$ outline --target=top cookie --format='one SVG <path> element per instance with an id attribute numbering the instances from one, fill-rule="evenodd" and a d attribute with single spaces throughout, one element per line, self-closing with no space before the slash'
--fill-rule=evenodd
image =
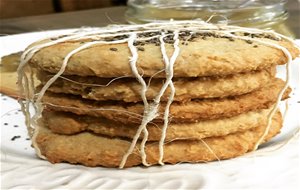
<path id="1" fill-rule="evenodd" d="M 279 64 L 283 64 L 287 62 L 287 58 L 283 52 L 273 45 L 279 45 L 287 49 L 291 54 L 293 58 L 299 55 L 299 50 L 290 42 L 273 33 L 261 30 L 227 26 L 218 26 L 198 21 L 181 22 L 139 25 L 134 26 L 127 25 L 116 28 L 99 28 L 91 30 L 79 32 L 44 40 L 33 44 L 29 47 L 34 49 L 38 47 L 36 52 L 30 60 L 30 64 L 40 69 L 53 73 L 57 73 L 60 69 L 65 58 L 71 56 L 64 71 L 64 75 L 92 76 L 105 77 L 133 76 L 131 67 L 129 63 L 134 53 L 137 53 L 137 60 L 136 65 L 139 73 L 145 77 L 165 77 L 165 72 L 159 72 L 164 70 L 166 64 L 163 58 L 164 51 L 162 47 L 165 47 L 165 53 L 171 59 L 175 46 L 179 47 L 179 53 L 174 55 L 176 59 L 174 65 L 174 77 L 194 77 L 232 74 L 251 71 L 265 68 Z M 74 49 L 77 53 L 71 54 Z M 133 49 L 128 48 L 131 44 Z M 38 46 L 48 46 L 40 48 Z"/>

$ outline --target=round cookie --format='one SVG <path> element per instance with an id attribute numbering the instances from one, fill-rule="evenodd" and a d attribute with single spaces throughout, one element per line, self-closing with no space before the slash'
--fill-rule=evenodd
<path id="1" fill-rule="evenodd" d="M 191 123 L 169 124 L 166 135 L 166 141 L 179 140 L 195 140 L 210 137 L 224 136 L 232 133 L 245 131 L 266 124 L 268 115 L 270 112 L 270 108 L 265 110 L 261 110 L 249 112 L 228 118 L 201 121 L 196 123 Z M 61 112 L 51 112 L 43 112 L 43 120 L 44 126 L 48 127 L 53 132 L 59 134 L 72 135 L 86 131 L 113 138 L 127 138 L 132 139 L 136 133 L 138 125 L 134 125 L 118 123 L 105 119 L 97 117 L 83 116 L 79 116 L 71 113 Z M 147 129 L 149 133 L 148 141 L 160 141 L 162 130 L 162 124 L 147 124 Z M 142 134 L 139 139 L 143 138 Z"/>
<path id="2" fill-rule="evenodd" d="M 275 112 L 279 101 L 286 98 L 291 90 L 288 86 L 290 69 L 287 69 L 287 82 L 277 79 L 269 78 L 249 80 L 249 84 L 237 85 L 239 77 L 271 68 L 279 64 L 290 64 L 292 59 L 299 55 L 299 50 L 291 40 L 275 32 L 224 25 L 215 25 L 200 21 L 173 21 L 164 23 L 151 23 L 143 25 L 131 25 L 89 29 L 39 41 L 28 47 L 22 55 L 18 73 L 18 81 L 20 92 L 26 95 L 26 102 L 19 101 L 26 117 L 26 123 L 32 138 L 32 144 L 40 158 L 46 158 L 53 163 L 60 162 L 80 163 L 89 166 L 124 167 L 128 167 L 143 164 L 147 166 L 145 154 L 150 165 L 167 163 L 190 162 L 202 162 L 236 157 L 256 148 L 260 144 L 278 133 L 282 125 L 281 115 Z M 90 77 L 110 80 L 125 77 L 137 80 L 142 88 L 132 89 L 128 94 L 114 86 L 107 92 L 90 93 L 94 88 L 78 89 L 83 87 L 60 83 L 57 79 L 64 77 L 79 77 L 83 80 L 90 80 Z M 40 92 L 35 94 L 32 79 L 33 75 L 26 73 L 27 69 L 50 73 L 54 76 L 45 83 Z M 148 78 L 153 78 L 154 84 L 164 81 L 162 87 L 153 89 L 153 93 L 146 96 Z M 217 83 L 206 96 L 204 89 L 197 91 L 197 87 L 206 84 L 211 88 L 212 80 Z M 164 141 L 164 129 L 161 133 L 162 138 L 157 142 L 160 136 L 156 128 L 163 124 L 166 130 L 170 127 L 166 137 L 168 141 Z M 266 109 L 275 107 L 263 120 L 257 110 Z M 77 130 L 77 134 L 62 135 L 53 133 L 47 126 L 54 131 L 67 132 Z M 106 122 L 99 134 L 93 125 L 102 125 L 101 121 Z M 150 137 L 155 141 L 147 142 L 147 131 L 145 126 L 149 126 Z M 170 88 L 169 96 L 161 98 L 167 88 Z M 175 82 L 187 80 L 190 87 L 183 82 L 179 87 Z M 138 129 L 123 129 L 124 126 L 139 126 Z M 173 99 L 175 88 L 173 84 L 177 85 L 177 97 Z M 32 104 L 36 112 L 32 116 L 30 110 Z M 114 94 L 108 101 L 102 97 Z M 140 133 L 146 137 L 139 141 Z M 114 90 L 120 90 L 120 95 L 115 94 Z M 44 119 L 36 120 L 41 117 L 44 110 Z M 273 119 L 272 125 L 265 123 Z M 69 121 L 70 127 L 62 122 Z M 191 88 L 193 92 L 183 92 Z M 249 79 L 257 75 L 248 75 Z M 152 96 L 157 90 L 158 96 Z M 186 139 L 177 141 L 177 137 Z M 58 89 L 60 84 L 65 89 Z M 141 98 L 136 96 L 138 90 Z M 200 78 L 205 80 L 198 83 Z M 197 79 L 191 83 L 192 78 Z M 135 131 L 136 135 L 131 139 Z"/>
<path id="3" fill-rule="evenodd" d="M 275 103 L 279 92 L 285 84 L 281 79 L 275 79 L 264 87 L 260 89 L 243 95 L 225 98 L 205 99 L 197 99 L 186 102 L 173 102 L 170 108 L 170 119 L 171 123 L 196 122 L 202 120 L 223 118 L 235 116 L 245 112 L 262 109 L 266 109 Z M 142 103 L 127 103 L 116 101 L 95 101 L 82 99 L 77 96 L 65 95 L 61 94 L 47 93 L 43 98 L 43 103 L 46 109 L 58 111 L 71 112 L 80 115 L 88 115 L 96 117 L 102 117 L 113 121 L 127 124 L 130 123 L 140 123 L 142 118 L 144 107 Z M 159 108 L 159 116 L 152 121 L 154 122 L 163 122 L 163 115 L 165 104 L 162 102 Z M 284 94 L 283 99 L 287 98 L 289 93 L 292 90 L 288 89 Z"/>
<path id="4" fill-rule="evenodd" d="M 164 38 L 166 51 L 166 55 L 170 58 L 174 50 L 173 45 L 174 30 L 179 30 L 179 53 L 174 64 L 174 77 L 195 77 L 234 74 L 267 68 L 279 64 L 284 64 L 288 61 L 282 50 L 254 41 L 257 40 L 269 43 L 278 44 L 288 49 L 294 58 L 299 55 L 299 50 L 289 42 L 271 35 L 263 32 L 249 33 L 249 32 L 221 34 L 225 32 L 217 29 L 209 31 L 203 31 L 203 26 L 196 23 L 192 32 L 187 29 L 191 26 L 187 23 L 173 28 L 165 28 L 170 31 L 170 36 Z M 127 76 L 135 77 L 132 72 L 129 62 L 132 55 L 128 47 L 128 42 L 130 35 L 123 35 L 116 33 L 110 38 L 101 37 L 78 39 L 71 40 L 51 39 L 32 44 L 29 48 L 36 47 L 50 42 L 52 45 L 39 49 L 28 62 L 36 68 L 53 73 L 57 73 L 60 69 L 64 59 L 69 53 L 91 41 L 96 43 L 95 44 L 83 49 L 71 56 L 64 71 L 64 75 L 93 76 L 108 78 Z M 128 33 L 144 33 L 144 35 L 138 35 L 132 44 L 136 47 L 137 55 L 137 70 L 145 77 L 160 77 L 165 78 L 165 72 L 157 73 L 165 69 L 165 65 L 162 54 L 160 45 L 161 29 L 151 28 L 152 32 L 147 32 L 148 29 L 137 29 Z M 154 34 L 151 40 L 142 40 L 145 36 Z M 233 35 L 237 37 L 249 38 L 249 40 L 243 40 L 231 37 L 228 35 Z M 111 31 L 107 30 L 107 33 L 102 33 L 103 36 Z M 120 39 L 120 43 L 116 42 Z M 127 32 L 125 30 L 120 32 Z"/>
<path id="5" fill-rule="evenodd" d="M 36 139 L 37 144 L 42 153 L 51 163 L 67 162 L 75 164 L 82 164 L 86 166 L 118 167 L 124 154 L 130 145 L 129 141 L 116 138 L 109 138 L 86 132 L 75 135 L 61 135 L 53 133 L 41 124 L 40 129 Z M 166 163 L 175 164 L 181 162 L 205 162 L 220 159 L 228 159 L 240 156 L 253 149 L 255 144 L 262 134 L 266 126 L 265 124 L 252 130 L 230 134 L 225 136 L 205 138 L 201 141 L 180 140 L 167 143 L 164 146 L 164 162 Z M 146 146 L 147 161 L 151 165 L 158 164 L 159 153 L 158 148 L 158 144 L 149 142 Z M 267 136 L 265 137 L 264 142 L 268 141 L 272 137 L 279 133 L 282 126 L 282 119 L 280 114 L 276 114 L 272 121 L 272 126 Z M 139 165 L 141 164 L 141 159 L 137 147 L 128 158 L 125 167 L 129 167 Z"/>
<path id="6" fill-rule="evenodd" d="M 270 81 L 274 78 L 276 70 L 274 66 L 272 68 L 256 71 L 221 77 L 216 76 L 212 77 L 186 78 L 174 78 L 173 82 L 176 90 L 175 94 L 174 101 L 185 101 L 198 98 L 211 98 L 232 96 L 244 94 L 265 86 Z M 55 93 L 62 93 L 79 95 L 83 98 L 103 101 L 106 100 L 115 100 L 127 102 L 136 102 L 141 101 L 140 91 L 141 93 L 141 86 L 135 79 L 127 78 L 122 78 L 109 83 L 114 79 L 109 79 L 94 77 L 67 76 L 57 80 L 50 86 L 48 90 Z M 163 85 L 164 81 L 163 79 L 152 78 L 148 87 L 146 95 L 148 100 L 154 99 Z M 45 72 L 38 72 L 38 77 L 44 85 L 53 75 Z M 170 93 L 170 89 L 167 89 L 160 101 L 167 101 Z"/>

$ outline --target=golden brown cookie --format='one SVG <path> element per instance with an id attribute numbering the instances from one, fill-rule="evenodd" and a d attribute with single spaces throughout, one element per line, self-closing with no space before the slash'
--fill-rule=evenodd
<path id="1" fill-rule="evenodd" d="M 13 98 L 24 98 L 24 96 L 20 94 L 17 83 L 17 79 L 18 77 L 17 73 L 17 69 L 19 65 L 22 52 L 19 52 L 1 57 L 0 66 L 0 93 L 2 93 Z M 37 77 L 33 76 L 33 80 L 34 80 L 36 85 L 40 83 L 36 78 Z M 28 71 L 25 73 L 29 75 Z"/>
<path id="2" fill-rule="evenodd" d="M 171 122 L 177 123 L 180 122 L 196 122 L 202 120 L 222 118 L 235 116 L 245 112 L 268 108 L 275 103 L 279 92 L 285 83 L 280 79 L 275 79 L 264 87 L 258 90 L 243 95 L 225 98 L 205 99 L 198 99 L 186 102 L 173 102 L 170 108 L 170 112 Z M 140 123 L 142 118 L 144 107 L 142 103 L 126 103 L 118 101 L 95 101 L 82 99 L 78 96 L 66 95 L 51 93 L 47 93 L 43 99 L 46 109 L 60 111 L 71 112 L 80 115 L 88 115 L 98 117 L 103 117 L 117 122 L 128 123 Z M 163 122 L 163 116 L 165 103 L 161 103 L 159 115 L 153 122 Z M 289 88 L 284 95 L 283 99 L 287 98 L 291 90 Z"/>
<path id="3" fill-rule="evenodd" d="M 179 42 L 179 54 L 174 65 L 174 77 L 198 77 L 203 76 L 226 75 L 252 71 L 267 68 L 279 64 L 283 64 L 288 61 L 282 50 L 249 40 L 243 40 L 230 38 L 216 34 L 218 31 L 212 32 L 208 35 L 199 31 L 198 35 L 197 32 L 192 39 L 187 40 L 189 34 L 182 32 L 183 37 Z M 133 76 L 129 61 L 132 55 L 126 42 L 117 44 L 97 44 L 78 52 L 71 57 L 63 74 L 68 75 L 108 77 Z M 30 60 L 30 64 L 39 69 L 53 73 L 57 73 L 61 68 L 64 58 L 73 50 L 83 45 L 89 40 L 78 40 L 74 41 L 67 41 L 46 47 L 39 50 Z M 145 77 L 161 77 L 165 78 L 165 72 L 157 73 L 165 69 L 158 37 L 151 41 L 136 42 L 138 53 L 137 67 L 139 72 Z M 279 40 L 269 35 L 248 35 L 249 38 L 256 39 L 281 45 L 289 50 L 294 58 L 299 55 L 299 50 L 293 46 L 293 44 L 284 40 Z M 166 51 L 168 56 L 171 57 L 173 50 L 173 45 L 174 41 L 166 38 Z M 52 40 L 45 40 L 32 45 L 43 44 Z M 122 38 L 129 38 L 129 35 Z M 100 39 L 106 41 L 106 38 Z M 157 35 L 161 34 L 158 31 Z M 245 37 L 243 32 L 242 36 Z"/>
<path id="4" fill-rule="evenodd" d="M 195 20 L 188 21 L 173 21 L 161 23 L 150 23 L 143 25 L 130 25 L 85 29 L 39 41 L 29 46 L 22 56 L 18 84 L 28 101 L 21 105 L 27 119 L 28 127 L 31 131 L 30 118 L 39 118 L 32 133 L 33 145 L 40 157 L 45 156 L 51 163 L 66 162 L 89 166 L 122 167 L 128 167 L 145 164 L 145 154 L 150 165 L 166 163 L 193 162 L 204 162 L 213 160 L 234 158 L 256 148 L 258 144 L 268 140 L 279 132 L 282 125 L 282 118 L 279 112 L 274 115 L 268 113 L 278 101 L 286 99 L 291 90 L 283 80 L 274 78 L 274 72 L 266 71 L 278 65 L 285 64 L 299 55 L 299 50 L 291 40 L 271 31 L 224 25 L 217 25 Z M 25 72 L 27 68 L 39 70 L 44 86 L 40 92 L 33 92 L 34 86 L 26 81 L 29 75 Z M 86 83 L 103 82 L 120 78 L 105 89 L 79 83 Z M 165 139 L 161 129 L 164 121 L 164 127 L 169 127 L 164 145 L 157 143 L 160 138 Z M 35 116 L 28 116 L 31 102 L 36 110 Z M 54 76 L 50 82 L 43 72 Z M 153 79 L 147 95 L 147 82 Z M 66 82 L 64 78 L 70 78 L 74 82 Z M 147 136 L 146 125 L 149 130 L 149 142 Z M 157 92 L 164 98 L 156 97 Z M 140 133 L 145 137 L 141 142 Z M 174 100 L 172 95 L 177 89 Z M 266 124 L 271 119 L 273 123 Z"/>
<path id="5" fill-rule="evenodd" d="M 176 89 L 174 101 L 185 101 L 197 98 L 211 98 L 232 96 L 244 94 L 265 86 L 270 81 L 275 77 L 276 68 L 272 66 L 272 68 L 256 71 L 221 77 L 216 76 L 212 77 L 186 78 L 174 78 L 173 82 Z M 61 78 L 54 82 L 54 84 L 50 86 L 49 91 L 57 93 L 62 93 L 80 95 L 82 98 L 98 100 L 118 100 L 126 102 L 134 102 L 141 101 L 140 91 L 141 93 L 141 86 L 136 79 L 124 78 L 116 80 L 109 84 L 109 82 L 114 79 L 108 79 L 96 77 L 65 76 L 67 78 Z M 164 79 L 154 79 L 151 80 L 147 93 L 147 99 L 151 100 L 156 97 L 164 82 Z M 45 72 L 38 72 L 38 77 L 44 85 L 53 75 Z M 161 100 L 163 101 L 167 101 L 171 90 L 168 88 Z M 97 85 L 102 85 L 104 86 L 95 86 Z"/>
<path id="6" fill-rule="evenodd" d="M 262 125 L 266 125 L 266 122 L 270 109 L 262 110 L 244 113 L 237 116 L 222 119 L 201 121 L 196 123 L 191 123 L 169 124 L 166 135 L 166 141 L 178 140 L 179 139 L 195 140 L 209 137 L 224 136 L 232 133 L 239 132 L 255 128 Z M 79 116 L 71 113 L 61 112 L 46 112 L 43 113 L 43 122 L 46 127 L 50 128 L 52 132 L 59 134 L 73 135 L 74 134 L 85 131 L 89 131 L 101 135 L 107 136 L 113 138 L 120 137 L 133 138 L 138 128 L 138 124 L 124 124 L 115 122 L 102 118 L 86 116 Z M 160 141 L 163 125 L 159 124 L 155 125 L 150 123 L 147 127 L 149 134 L 148 141 Z M 142 134 L 139 139 L 143 138 Z"/>
<path id="7" fill-rule="evenodd" d="M 75 164 L 82 164 L 88 166 L 118 167 L 124 154 L 130 145 L 130 141 L 116 138 L 110 138 L 86 132 L 75 135 L 60 135 L 53 133 L 41 124 L 41 126 L 36 141 L 43 155 L 52 163 L 67 162 Z M 221 159 L 227 159 L 236 157 L 244 154 L 253 149 L 256 142 L 260 137 L 266 125 L 262 125 L 254 129 L 227 135 L 226 136 L 205 138 L 201 141 L 194 140 L 181 140 L 169 142 L 164 145 L 164 162 L 166 163 L 175 164 L 179 162 L 203 162 Z M 155 142 L 149 142 L 146 146 L 147 161 L 151 165 L 158 164 L 159 153 L 158 148 L 158 144 Z M 280 114 L 276 114 L 272 121 L 272 126 L 267 136 L 265 137 L 264 142 L 279 133 L 282 126 L 282 119 Z M 136 147 L 133 154 L 128 157 L 125 167 L 129 167 L 139 165 L 142 163 Z M 209 146 L 211 150 L 206 147 Z"/>

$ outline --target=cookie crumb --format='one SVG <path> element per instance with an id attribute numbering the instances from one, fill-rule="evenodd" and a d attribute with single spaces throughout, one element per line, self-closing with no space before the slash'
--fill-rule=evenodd
<path id="1" fill-rule="evenodd" d="M 247 32 L 244 32 L 243 35 L 245 36 L 249 36 L 251 34 Z"/>
<path id="2" fill-rule="evenodd" d="M 259 46 L 255 45 L 252 47 L 256 48 Z"/>
<path id="3" fill-rule="evenodd" d="M 14 135 L 11 139 L 11 141 L 13 141 L 19 138 L 21 138 L 21 136 L 19 135 L 15 136 Z"/>
<path id="4" fill-rule="evenodd" d="M 231 37 L 229 37 L 228 39 L 229 41 L 233 41 L 235 40 Z"/>
<path id="5" fill-rule="evenodd" d="M 246 40 L 246 43 L 250 44 L 254 43 L 250 40 Z"/>
<path id="6" fill-rule="evenodd" d="M 137 50 L 142 51 L 146 50 L 142 47 L 137 47 Z"/>
<path id="7" fill-rule="evenodd" d="M 118 51 L 118 49 L 116 48 L 110 48 L 111 51 Z"/>

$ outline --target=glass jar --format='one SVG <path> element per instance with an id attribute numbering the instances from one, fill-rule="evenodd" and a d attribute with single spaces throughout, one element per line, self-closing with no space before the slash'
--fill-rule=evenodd
<path id="1" fill-rule="evenodd" d="M 200 19 L 207 21 L 209 18 L 212 23 L 222 22 L 226 21 L 228 24 L 266 29 L 271 29 L 288 36 L 292 37 L 294 36 L 291 31 L 287 26 L 285 22 L 288 17 L 288 14 L 285 8 L 286 0 L 128 0 L 127 6 L 128 6 L 127 10 L 125 14 L 126 18 L 129 23 L 144 23 L 156 21 L 170 20 L 171 19 L 177 20 Z"/>

